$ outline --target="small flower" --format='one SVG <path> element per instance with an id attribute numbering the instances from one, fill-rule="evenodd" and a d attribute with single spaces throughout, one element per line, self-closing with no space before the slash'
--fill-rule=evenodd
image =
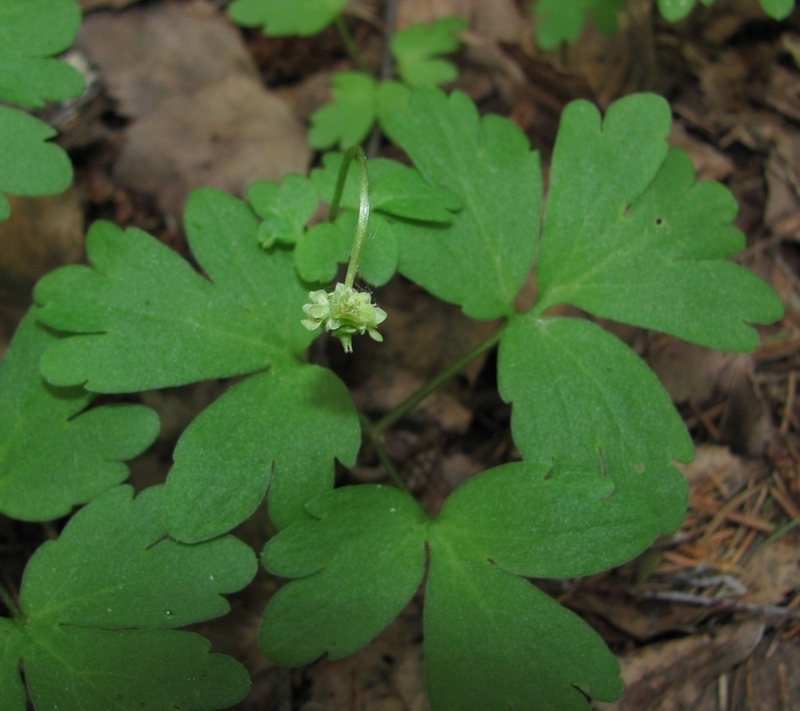
<path id="1" fill-rule="evenodd" d="M 309 318 L 300 321 L 308 330 L 313 330 L 321 326 L 341 341 L 345 352 L 352 352 L 352 337 L 357 334 L 362 335 L 367 333 L 372 339 L 381 342 L 383 339 L 376 327 L 387 318 L 386 312 L 373 304 L 369 292 L 360 292 L 342 283 L 337 283 L 332 294 L 323 290 L 309 292 L 310 303 L 303 306 L 303 310 Z"/>

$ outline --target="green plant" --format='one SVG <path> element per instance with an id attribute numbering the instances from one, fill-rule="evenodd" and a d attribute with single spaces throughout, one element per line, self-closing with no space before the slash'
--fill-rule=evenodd
<path id="1" fill-rule="evenodd" d="M 537 0 L 531 8 L 536 22 L 535 34 L 538 45 L 546 49 L 553 49 L 563 42 L 574 42 L 582 30 L 587 12 L 591 14 L 593 21 L 602 33 L 612 35 L 617 31 L 617 14 L 625 8 L 624 0 Z M 697 3 L 697 0 L 658 0 L 658 9 L 662 16 L 670 22 L 676 22 L 688 16 Z M 795 0 L 758 0 L 767 15 L 776 20 L 782 20 L 788 17 L 795 5 Z M 714 0 L 699 0 L 703 5 L 710 6 Z"/>
<path id="2" fill-rule="evenodd" d="M 240 25 L 262 27 L 266 36 L 279 36 L 291 34 L 310 35 L 334 22 L 360 70 L 336 72 L 332 77 L 332 102 L 313 113 L 309 141 L 315 149 L 325 149 L 337 145 L 343 150 L 361 143 L 377 121 L 382 124 L 383 119 L 404 103 L 411 88 L 434 88 L 454 80 L 458 74 L 455 65 L 438 57 L 457 50 L 460 44 L 455 34 L 466 29 L 466 23 L 459 17 L 444 18 L 429 24 L 416 24 L 394 34 L 391 40 L 391 51 L 400 81 L 384 78 L 378 81 L 371 75 L 359 54 L 339 13 L 345 3 L 338 0 L 302 0 L 290 3 L 267 0 L 234 0 L 229 9 L 229 16 Z"/>
<path id="3" fill-rule="evenodd" d="M 769 323 L 782 315 L 781 302 L 761 281 L 726 259 L 742 248 L 743 236 L 729 224 L 737 209 L 729 191 L 715 182 L 696 183 L 687 156 L 666 147 L 670 108 L 655 95 L 635 95 L 616 102 L 602 121 L 593 105 L 575 101 L 564 113 L 553 157 L 547 206 L 540 233 L 541 178 L 538 158 L 514 124 L 493 115 L 481 119 L 467 96 L 419 89 L 385 123 L 390 136 L 414 160 L 414 170 L 383 160 L 359 163 L 374 173 L 376 214 L 367 220 L 359 176 L 333 180 L 343 158 L 333 154 L 311 178 L 287 177 L 281 186 L 259 183 L 248 192 L 254 208 L 215 190 L 194 191 L 184 217 L 191 250 L 207 277 L 142 231 L 97 222 L 86 237 L 90 266 L 67 266 L 42 279 L 36 290 L 37 306 L 24 322 L 1 367 L 5 420 L 21 424 L 0 430 L 0 510 L 32 521 L 52 518 L 125 478 L 122 466 L 91 467 L 81 427 L 95 427 L 114 448 L 100 459 L 128 459 L 155 436 L 152 414 L 137 406 L 104 406 L 74 417 L 94 393 L 121 393 L 249 373 L 197 417 L 180 437 L 166 486 L 143 492 L 134 502 L 123 487 L 100 495 L 75 516 L 58 541 L 38 550 L 26 571 L 17 619 L 3 621 L 7 709 L 20 708 L 16 661 L 43 671 L 25 675 L 35 702 L 47 706 L 59 683 L 71 689 L 58 708 L 79 708 L 89 699 L 112 698 L 120 657 L 168 638 L 173 661 L 157 658 L 165 685 L 126 681 L 120 708 L 180 698 L 184 708 L 220 708 L 246 692 L 241 668 L 226 657 L 207 657 L 197 637 L 165 629 L 222 614 L 226 607 L 213 594 L 241 589 L 253 574 L 246 551 L 227 535 L 266 499 L 278 535 L 267 543 L 261 562 L 269 571 L 294 580 L 279 590 L 265 610 L 259 642 L 268 658 L 287 666 L 349 655 L 382 630 L 410 599 L 426 574 L 425 644 L 428 687 L 433 709 L 586 708 L 584 694 L 610 701 L 622 693 L 616 662 L 595 632 L 524 579 L 586 575 L 629 560 L 683 521 L 687 485 L 671 462 L 691 460 L 693 448 L 681 421 L 652 373 L 625 345 L 587 319 L 547 317 L 548 307 L 567 302 L 599 316 L 653 328 L 711 347 L 745 351 L 759 340 L 749 323 Z M 505 325 L 436 382 L 498 343 L 499 392 L 513 405 L 512 433 L 524 461 L 490 469 L 456 490 L 433 519 L 401 487 L 373 485 L 333 488 L 333 460 L 354 464 L 363 431 L 380 450 L 380 436 L 435 384 L 374 424 L 358 416 L 344 385 L 330 370 L 306 363 L 302 355 L 314 336 L 301 322 L 309 291 L 301 245 L 330 242 L 314 273 L 330 274 L 344 257 L 342 223 L 358 223 L 362 236 L 377 217 L 383 224 L 372 243 L 392 242 L 400 272 L 476 319 L 504 318 Z M 58 636 L 58 650 L 75 646 L 72 680 L 65 678 L 52 636 L 77 626 L 108 640 L 103 684 L 81 685 L 98 663 L 94 643 Z M 76 593 L 52 612 L 45 603 L 49 557 L 61 549 Z M 522 314 L 514 311 L 514 298 L 534 262 L 539 286 L 538 301 Z M 35 471 L 44 490 L 58 457 L 71 464 L 48 499 L 26 493 Z M 333 207 L 327 228 L 305 226 L 313 210 L 311 187 Z M 97 584 L 98 570 L 119 584 L 115 598 L 82 598 Z M 167 680 L 187 675 L 197 680 L 190 703 Z M 158 554 L 170 556 L 171 583 L 153 578 Z M 152 519 L 125 513 L 138 505 L 152 512 Z M 35 365 L 40 355 L 48 386 L 38 378 Z M 103 541 L 87 554 L 87 540 Z"/>
<path id="4" fill-rule="evenodd" d="M 539 157 L 513 122 L 491 115 L 482 118 L 465 94 L 409 89 L 380 123 L 414 167 L 385 159 L 366 160 L 358 150 L 328 154 L 311 174 L 251 185 L 246 202 L 212 189 L 196 190 L 187 201 L 184 223 L 191 251 L 202 272 L 144 231 L 96 222 L 87 235 L 88 266 L 66 266 L 45 277 L 0 366 L 0 512 L 25 521 L 51 521 L 84 504 L 59 535 L 36 550 L 24 573 L 19 599 L 0 585 L 0 599 L 12 617 L 0 619 L 0 709 L 23 711 L 26 686 L 36 709 L 221 709 L 245 697 L 250 681 L 239 662 L 217 653 L 197 634 L 175 629 L 226 614 L 224 595 L 248 586 L 255 573 L 255 554 L 229 533 L 266 502 L 276 531 L 260 556 L 266 570 L 291 580 L 268 602 L 258 638 L 267 658 L 288 666 L 351 654 L 379 633 L 406 604 L 425 578 L 425 652 L 428 689 L 433 710 L 587 709 L 585 695 L 613 701 L 622 691 L 616 660 L 594 631 L 525 578 L 581 577 L 627 561 L 681 524 L 688 487 L 673 463 L 692 459 L 688 432 L 653 374 L 629 348 L 589 319 L 552 316 L 551 307 L 571 303 L 589 314 L 668 333 L 713 348 L 747 352 L 759 343 L 751 324 L 768 324 L 783 314 L 777 295 L 730 259 L 745 243 L 731 223 L 737 207 L 729 191 L 715 182 L 696 183 L 689 157 L 665 144 L 672 116 L 664 99 L 645 93 L 614 102 L 604 117 L 587 101 L 574 102 L 564 110 L 550 170 L 545 210 Z M 320 327 L 339 337 L 347 351 L 360 334 L 379 339 L 383 313 L 354 281 L 384 285 L 397 271 L 476 320 L 502 319 L 498 331 L 376 423 L 358 413 L 344 383 L 330 370 L 307 362 L 306 354 Z M 499 394 L 513 405 L 511 431 L 523 460 L 487 470 L 457 488 L 434 518 L 409 495 L 381 445 L 381 436 L 443 381 L 497 345 Z M 122 394 L 231 376 L 238 381 L 190 423 L 180 437 L 166 484 L 132 495 L 124 462 L 146 450 L 158 433 L 154 412 L 136 404 L 91 405 L 98 394 Z M 394 485 L 334 486 L 334 461 L 354 465 L 364 436 L 378 452 Z M 534 305 L 517 312 L 515 298 L 532 268 L 539 291 Z M 334 20 L 342 3 L 316 3 L 322 15 L 307 27 Z M 311 224 L 320 202 L 329 205 L 327 222 Z M 330 288 L 341 264 L 350 260 L 344 283 Z M 31 37 L 17 27 L 13 46 L 26 46 Z M 257 4 L 236 0 L 237 12 Z"/>
<path id="5" fill-rule="evenodd" d="M 49 57 L 65 50 L 71 45 L 80 24 L 80 10 L 74 0 L 0 0 L 0 102 L 32 108 L 42 107 L 46 101 L 61 100 L 81 94 L 84 86 L 83 77 L 76 69 Z M 29 196 L 57 193 L 65 189 L 72 180 L 72 166 L 66 153 L 57 146 L 46 141 L 56 134 L 51 127 L 26 113 L 6 105 L 0 105 L 0 221 L 7 219 L 10 213 L 10 205 L 2 193 Z"/>

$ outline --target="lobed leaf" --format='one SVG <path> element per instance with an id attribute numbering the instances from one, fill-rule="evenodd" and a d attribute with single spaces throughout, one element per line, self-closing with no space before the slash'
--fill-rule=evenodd
<path id="1" fill-rule="evenodd" d="M 284 244 L 294 244 L 299 241 L 304 232 L 306 224 L 313 215 L 318 205 L 318 199 L 316 191 L 310 180 L 304 176 L 293 174 L 286 174 L 280 185 L 270 181 L 260 181 L 247 187 L 247 197 L 251 207 L 263 221 L 259 226 L 257 234 L 258 241 L 264 249 L 271 247 L 277 242 Z"/>
<path id="2" fill-rule="evenodd" d="M 455 34 L 468 28 L 466 21 L 458 17 L 445 17 L 428 24 L 418 23 L 394 34 L 391 43 L 391 50 L 397 62 L 397 71 L 404 82 L 412 88 L 434 88 L 444 83 L 454 80 L 457 76 L 457 67 L 449 61 L 437 59 L 437 55 L 451 53 L 459 48 L 460 43 Z"/>
<path id="3" fill-rule="evenodd" d="M 174 385 L 253 372 L 297 357 L 314 337 L 299 322 L 309 289 L 296 275 L 291 252 L 277 247 L 265 254 L 256 241 L 257 219 L 244 203 L 216 190 L 202 189 L 191 193 L 184 218 L 191 250 L 209 279 L 202 277 L 184 259 L 146 233 L 134 228 L 124 232 L 108 222 L 95 223 L 87 237 L 87 253 L 92 267 L 66 266 L 41 279 L 35 291 L 42 321 L 53 328 L 77 334 L 52 344 L 41 363 L 45 377 L 56 385 L 83 385 L 93 392 L 126 392 Z"/>
<path id="4" fill-rule="evenodd" d="M 504 570 L 472 548 L 469 541 L 433 535 L 430 542 L 430 564 L 426 589 L 424 623 L 424 647 L 428 695 L 432 711 L 588 711 L 587 695 L 603 701 L 614 701 L 624 692 L 617 662 L 598 634 L 579 617 L 561 606 L 530 583 Z"/>
<path id="5" fill-rule="evenodd" d="M 294 253 L 295 266 L 301 278 L 306 282 L 327 284 L 335 278 L 340 264 L 348 261 L 353 240 L 352 233 L 343 231 L 338 224 L 324 222 L 316 225 L 301 237 L 296 246 Z"/>
<path id="6" fill-rule="evenodd" d="M 461 305 L 466 315 L 478 319 L 489 319 L 512 314 L 515 297 L 533 262 L 539 228 L 539 211 L 542 188 L 538 154 L 531 152 L 525 135 L 509 120 L 490 115 L 480 119 L 476 108 L 466 95 L 456 91 L 449 97 L 435 90 L 415 90 L 410 96 L 407 108 L 396 111 L 384 119 L 385 127 L 392 140 L 405 150 L 428 183 L 446 188 L 455 194 L 463 206 L 447 228 L 397 221 L 393 226 L 400 245 L 399 271 L 441 299 Z"/>
<path id="7" fill-rule="evenodd" d="M 361 439 L 360 424 L 347 388 L 331 371 L 312 365 L 301 365 L 288 368 L 277 368 L 251 377 L 235 385 L 197 417 L 181 436 L 174 453 L 174 464 L 167 478 L 165 520 L 169 534 L 181 541 L 192 543 L 212 538 L 230 530 L 253 514 L 270 486 L 270 512 L 273 523 L 279 530 L 308 517 L 303 507 L 307 500 L 333 487 L 335 457 L 349 467 L 355 462 Z"/>
<path id="8" fill-rule="evenodd" d="M 81 23 L 81 11 L 75 0 L 0 0 L 0 101 L 36 108 L 43 106 L 46 101 L 60 100 L 78 95 L 84 90 L 84 78 L 75 68 L 50 57 L 66 50 L 72 43 Z"/>
<path id="9" fill-rule="evenodd" d="M 672 118 L 666 101 L 652 94 L 636 94 L 614 102 L 602 123 L 597 108 L 585 101 L 572 102 L 563 114 L 552 162 L 549 195 L 537 271 L 540 313 L 554 304 L 568 303 L 602 317 L 666 332 L 702 345 L 725 350 L 746 351 L 756 348 L 759 336 L 749 323 L 771 323 L 782 316 L 783 306 L 770 288 L 748 271 L 725 259 L 744 248 L 744 236 L 730 224 L 738 207 L 725 187 L 711 181 L 695 184 L 693 167 L 687 156 L 676 149 L 667 154 L 665 138 Z"/>
<path id="10" fill-rule="evenodd" d="M 349 71 L 335 73 L 332 78 L 333 86 L 332 91 L 333 101 L 316 111 L 311 118 L 311 128 L 309 134 L 309 144 L 316 149 L 325 149 L 337 144 L 343 151 L 358 144 L 366 138 L 376 118 L 376 99 L 377 84 L 371 76 L 361 72 Z"/>
<path id="11" fill-rule="evenodd" d="M 425 539 L 427 516 L 411 497 L 393 488 L 363 485 L 343 488 L 317 496 L 307 504 L 308 512 L 315 518 L 291 526 L 269 541 L 262 556 L 263 567 L 276 575 L 298 578 L 280 589 L 270 601 L 265 611 L 259 637 L 263 653 L 278 665 L 291 666 L 309 663 L 327 652 L 330 659 L 339 659 L 357 651 L 387 626 L 409 601 L 421 582 L 425 567 Z"/>
<path id="12" fill-rule="evenodd" d="M 443 187 L 428 183 L 416 170 L 389 159 L 378 158 L 367 161 L 370 183 L 370 207 L 372 212 L 381 212 L 387 215 L 421 221 L 448 223 L 452 222 L 452 212 L 461 209 L 461 200 L 452 192 Z M 327 153 L 322 157 L 323 168 L 314 169 L 310 175 L 321 199 L 329 204 L 332 202 L 339 170 L 344 156 L 340 153 Z M 342 207 L 359 209 L 359 185 L 357 172 L 351 168 L 346 179 L 341 202 Z"/>
<path id="13" fill-rule="evenodd" d="M 34 306 L 21 323 L 0 367 L 0 494 L 0 511 L 14 518 L 31 521 L 46 521 L 68 514 L 74 505 L 88 502 L 99 494 L 126 479 L 129 472 L 123 461 L 137 456 L 155 440 L 159 429 L 158 416 L 151 410 L 139 405 L 127 404 L 111 405 L 85 410 L 94 397 L 81 388 L 57 388 L 46 384 L 39 373 L 39 361 L 48 346 L 58 341 L 57 337 L 37 324 L 38 309 Z"/>
<path id="14" fill-rule="evenodd" d="M 0 105 L 0 193 L 28 196 L 51 194 L 63 191 L 71 184 L 73 173 L 71 163 L 67 155 L 59 146 L 46 141 L 57 134 L 50 126 L 18 110 Z M 10 209 L 7 199 L 0 194 L 0 221 L 7 219 Z"/>
<path id="15" fill-rule="evenodd" d="M 609 35 L 617 31 L 617 14 L 625 8 L 624 0 L 538 0 L 533 7 L 536 23 L 535 32 L 538 45 L 545 49 L 553 49 L 563 42 L 573 42 L 577 40 L 583 28 L 587 11 L 591 12 L 594 22 L 603 33 Z"/>
<path id="16" fill-rule="evenodd" d="M 639 526 L 643 539 L 653 540 L 659 533 L 673 532 L 684 518 L 688 490 L 683 476 L 672 464 L 673 460 L 688 462 L 693 458 L 693 446 L 684 425 L 652 371 L 623 343 L 593 323 L 577 319 L 538 319 L 528 314 L 513 320 L 501 338 L 498 362 L 498 386 L 503 399 L 513 403 L 511 432 L 524 460 L 553 467 L 553 478 L 582 472 L 607 477 L 614 485 L 613 498 L 621 499 L 619 517 Z"/>
<path id="17" fill-rule="evenodd" d="M 249 583 L 255 572 L 255 558 L 248 546 L 229 536 L 198 546 L 185 546 L 168 539 L 162 523 L 163 487 L 147 489 L 134 500 L 130 487 L 117 487 L 96 498 L 70 520 L 58 540 L 44 543 L 31 558 L 23 577 L 20 601 L 25 620 L 13 623 L 17 630 L 11 655 L 6 642 L 2 675 L 9 676 L 8 664 L 15 666 L 21 657 L 30 694 L 36 708 L 81 711 L 88 708 L 149 709 L 177 708 L 197 710 L 226 708 L 244 698 L 249 687 L 248 674 L 238 662 L 224 655 L 208 654 L 209 643 L 198 635 L 174 631 L 168 628 L 217 617 L 230 609 L 220 593 L 234 592 Z"/>
<path id="18" fill-rule="evenodd" d="M 346 4 L 348 0 L 293 0 L 289 3 L 284 0 L 234 0 L 227 10 L 233 22 L 246 26 L 263 26 L 263 33 L 268 36 L 281 36 L 297 34 L 303 36 L 308 36 L 318 33 L 334 20 Z"/>

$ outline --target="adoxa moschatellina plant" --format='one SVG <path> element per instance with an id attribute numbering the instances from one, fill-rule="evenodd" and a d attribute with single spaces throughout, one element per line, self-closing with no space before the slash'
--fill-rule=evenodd
<path id="1" fill-rule="evenodd" d="M 19 599 L 2 592 L 13 618 L 0 620 L 0 708 L 25 709 L 19 662 L 36 709 L 221 709 L 246 696 L 248 677 L 237 661 L 211 654 L 203 638 L 173 628 L 225 614 L 222 595 L 246 586 L 256 570 L 253 551 L 228 533 L 266 502 L 276 531 L 261 553 L 261 565 L 288 581 L 267 604 L 258 638 L 266 658 L 286 667 L 347 656 L 369 642 L 402 610 L 424 581 L 424 669 L 432 711 L 578 710 L 588 708 L 587 697 L 611 701 L 623 693 L 617 661 L 594 630 L 527 580 L 584 576 L 626 562 L 682 523 L 688 486 L 672 462 L 689 462 L 694 452 L 685 427 L 653 373 L 627 346 L 589 319 L 551 316 L 551 307 L 569 303 L 592 315 L 668 333 L 711 348 L 747 352 L 759 343 L 754 327 L 781 318 L 782 304 L 764 283 L 729 259 L 743 248 L 744 236 L 730 224 L 738 207 L 726 188 L 715 182 L 696 183 L 688 156 L 666 145 L 672 115 L 664 99 L 647 93 L 614 102 L 603 118 L 592 104 L 578 100 L 565 109 L 555 144 L 544 211 L 539 157 L 514 123 L 494 115 L 482 117 L 465 94 L 416 89 L 384 123 L 389 136 L 413 161 L 413 169 L 387 159 L 358 160 L 360 179 L 347 168 L 352 155 L 329 154 L 312 174 L 250 186 L 247 203 L 217 190 L 199 189 L 189 196 L 183 224 L 201 272 L 143 231 L 98 221 L 87 234 L 88 266 L 66 266 L 45 277 L 0 369 L 0 510 L 29 521 L 54 519 L 83 503 L 57 540 L 44 544 L 27 564 Z M 356 349 L 358 334 L 376 335 L 384 313 L 365 294 L 399 272 L 476 320 L 503 319 L 499 330 L 411 398 L 375 422 L 358 414 L 346 387 L 333 372 L 306 361 L 307 348 L 323 327 Z M 434 518 L 408 494 L 381 446 L 381 436 L 429 392 L 477 356 L 497 345 L 499 394 L 513 405 L 510 431 L 523 460 L 486 470 L 455 490 Z M 150 444 L 158 429 L 154 413 L 136 404 L 86 408 L 96 394 L 135 392 L 236 375 L 237 381 L 190 424 L 179 439 L 166 483 L 132 496 L 123 463 Z M 334 461 L 354 465 L 363 435 L 372 440 L 394 485 L 334 486 Z M 533 306 L 517 313 L 514 297 L 533 268 L 539 293 Z M 342 288 L 329 285 L 350 254 L 355 226 L 364 240 Z M 308 225 L 321 200 L 331 206 L 329 222 Z M 349 299 L 344 315 L 333 302 Z"/>

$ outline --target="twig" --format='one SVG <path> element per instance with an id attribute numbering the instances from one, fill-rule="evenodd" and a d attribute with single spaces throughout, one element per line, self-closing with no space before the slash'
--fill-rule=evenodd
<path id="1" fill-rule="evenodd" d="M 386 0 L 385 6 L 384 23 L 384 40 L 380 78 L 385 81 L 392 78 L 394 70 L 394 60 L 391 48 L 392 39 L 395 31 L 397 11 L 397 0 Z M 366 154 L 371 159 L 377 156 L 380 144 L 381 130 L 377 124 L 372 131 L 367 145 Z"/>

